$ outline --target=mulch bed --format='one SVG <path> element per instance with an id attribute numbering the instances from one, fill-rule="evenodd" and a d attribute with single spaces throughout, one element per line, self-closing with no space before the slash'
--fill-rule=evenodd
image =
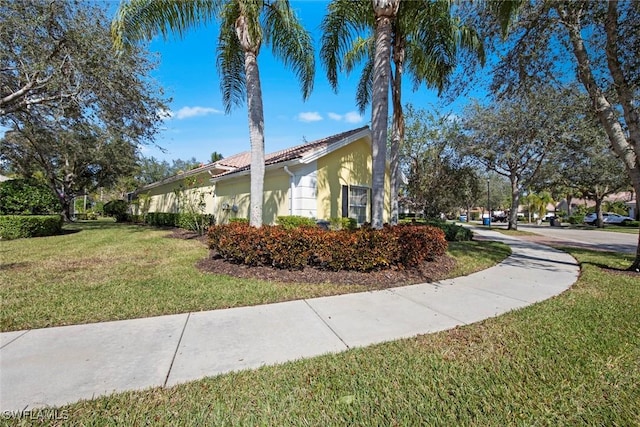
<path id="1" fill-rule="evenodd" d="M 256 266 L 252 267 L 230 263 L 221 258 L 211 250 L 210 256 L 197 262 L 196 267 L 202 271 L 218 274 L 223 274 L 239 278 L 254 279 L 283 283 L 314 284 L 330 283 L 335 284 L 353 284 L 362 285 L 372 289 L 380 289 L 412 284 L 438 281 L 443 279 L 456 266 L 456 260 L 446 255 L 438 257 L 432 262 L 425 263 L 418 268 L 401 270 L 397 269 L 392 269 L 368 272 L 342 271 L 328 271 L 311 268 L 295 271 L 277 269 L 267 266 Z M 207 237 L 175 228 L 168 237 L 184 239 L 196 239 L 206 244 Z"/>

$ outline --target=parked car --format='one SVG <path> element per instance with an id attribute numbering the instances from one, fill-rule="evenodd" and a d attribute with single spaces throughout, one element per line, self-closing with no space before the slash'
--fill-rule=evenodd
<path id="1" fill-rule="evenodd" d="M 506 214 L 507 213 L 494 213 L 492 217 L 492 221 L 495 222 L 507 222 L 508 218 Z"/>
<path id="2" fill-rule="evenodd" d="M 607 212 L 603 212 L 603 222 L 606 224 L 622 224 L 628 221 L 633 221 L 633 218 L 632 218 L 614 213 Z M 584 218 L 583 222 L 590 225 L 595 225 L 597 222 L 597 213 L 588 213 Z"/>

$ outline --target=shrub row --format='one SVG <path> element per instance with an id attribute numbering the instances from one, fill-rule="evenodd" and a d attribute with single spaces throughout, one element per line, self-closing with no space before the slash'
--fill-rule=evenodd
<path id="1" fill-rule="evenodd" d="M 214 216 L 210 214 L 180 213 L 172 213 L 152 212 L 146 214 L 144 217 L 144 222 L 149 225 L 157 227 L 177 227 L 198 232 L 203 234 L 207 227 L 208 227 L 214 223 Z"/>
<path id="2" fill-rule="evenodd" d="M 44 215 L 55 214 L 61 212 L 61 206 L 59 200 L 52 191 L 46 185 L 25 179 L 12 179 L 0 183 L 0 215 Z"/>
<path id="3" fill-rule="evenodd" d="M 281 226 L 286 229 L 291 229 L 301 227 L 313 227 L 317 225 L 315 219 L 307 217 L 291 215 L 292 216 L 277 216 L 277 224 Z"/>
<path id="4" fill-rule="evenodd" d="M 5 239 L 9 240 L 13 239 L 33 237 L 40 237 L 61 234 L 63 221 L 61 215 L 7 215 L 5 216 L 0 216 L 0 239 Z"/>
<path id="5" fill-rule="evenodd" d="M 287 229 L 281 226 L 264 226 L 260 228 L 254 228 L 242 223 L 232 223 L 225 225 L 217 225 L 209 228 L 209 247 L 227 261 L 254 266 L 263 265 L 284 269 L 302 269 L 308 266 L 336 271 L 343 270 L 368 271 L 386 269 L 391 267 L 408 268 L 416 266 L 446 252 L 447 245 L 444 234 L 439 228 L 425 226 L 408 226 L 386 227 L 381 230 L 362 228 L 357 230 L 325 231 L 315 227 L 303 227 Z"/>
<path id="6" fill-rule="evenodd" d="M 439 228 L 445 233 L 446 240 L 451 242 L 468 241 L 472 240 L 473 236 L 473 232 L 469 229 L 462 226 L 442 221 L 434 220 L 423 220 L 417 221 L 413 220 L 410 224 L 418 226 L 422 225 L 426 225 Z M 408 224 L 408 222 L 404 224 Z"/>

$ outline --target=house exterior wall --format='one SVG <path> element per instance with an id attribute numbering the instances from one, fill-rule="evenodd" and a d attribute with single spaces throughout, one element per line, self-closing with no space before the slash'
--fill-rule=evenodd
<path id="1" fill-rule="evenodd" d="M 200 193 L 204 195 L 203 201 L 206 202 L 203 213 L 210 214 L 214 213 L 214 209 L 212 196 L 213 188 L 209 180 L 210 176 L 206 172 L 180 180 L 165 184 L 140 192 L 140 194 L 148 194 L 151 198 L 148 212 L 160 212 L 175 213 L 179 212 L 179 199 L 187 203 L 197 203 L 200 198 Z M 176 192 L 180 195 L 178 198 Z"/>
<path id="2" fill-rule="evenodd" d="M 248 174 L 223 180 L 216 182 L 213 200 L 215 218 L 218 224 L 225 224 L 232 218 L 243 218 L 248 219 L 250 208 L 250 178 Z M 267 170 L 265 174 L 264 187 L 263 223 L 273 225 L 276 221 L 277 217 L 289 215 L 289 202 L 290 176 L 281 168 Z"/>
<path id="3" fill-rule="evenodd" d="M 288 168 L 293 177 L 284 169 L 284 164 L 267 167 L 264 184 L 263 224 L 275 224 L 278 216 L 296 215 L 325 220 L 342 217 L 342 186 L 354 186 L 371 188 L 371 146 L 368 137 L 364 137 L 306 164 L 297 164 L 290 162 Z M 141 191 L 140 194 L 149 194 L 151 198 L 149 212 L 179 212 L 179 201 L 175 191 L 179 189 L 180 198 L 197 202 L 202 193 L 205 204 L 204 213 L 213 214 L 217 224 L 223 224 L 234 218 L 248 218 L 250 209 L 250 174 L 245 172 L 222 177 L 212 183 L 210 176 L 206 171 L 186 178 Z M 389 191 L 390 185 L 387 167 L 387 177 L 385 181 L 385 209 L 384 220 L 388 222 L 390 215 Z M 371 220 L 370 197 L 368 203 L 367 221 Z"/>
<path id="4" fill-rule="evenodd" d="M 358 186 L 371 188 L 371 166 L 372 162 L 371 155 L 371 146 L 367 138 L 364 137 L 317 160 L 317 218 L 326 220 L 342 217 L 342 186 Z M 385 198 L 384 221 L 389 221 L 390 215 L 390 192 L 389 171 L 387 167 L 387 175 L 385 181 Z M 367 210 L 367 221 L 371 221 L 370 209 Z M 371 202 L 369 199 L 369 208 Z"/>

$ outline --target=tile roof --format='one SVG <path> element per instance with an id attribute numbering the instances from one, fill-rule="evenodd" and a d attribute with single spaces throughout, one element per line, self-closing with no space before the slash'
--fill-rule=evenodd
<path id="1" fill-rule="evenodd" d="M 217 161 L 193 169 L 180 174 L 169 177 L 157 182 L 144 186 L 141 190 L 147 189 L 168 183 L 207 171 L 215 178 L 233 174 L 250 169 L 251 157 L 251 151 L 245 151 Z M 339 142 L 368 128 L 368 126 L 361 127 L 344 132 L 321 139 L 289 148 L 265 155 L 265 165 L 270 165 L 288 161 L 303 157 L 317 150 L 324 149 L 335 143 Z"/>
<path id="2" fill-rule="evenodd" d="M 314 141 L 289 148 L 265 155 L 265 165 L 270 165 L 300 158 L 317 150 L 325 148 L 346 138 L 368 128 L 368 125 L 360 128 L 354 129 Z M 243 171 L 250 169 L 251 156 L 251 152 L 244 152 L 216 162 L 222 165 L 235 167 L 235 170 L 225 171 L 214 176 L 219 177 Z M 225 160 L 228 164 L 224 164 Z"/>

